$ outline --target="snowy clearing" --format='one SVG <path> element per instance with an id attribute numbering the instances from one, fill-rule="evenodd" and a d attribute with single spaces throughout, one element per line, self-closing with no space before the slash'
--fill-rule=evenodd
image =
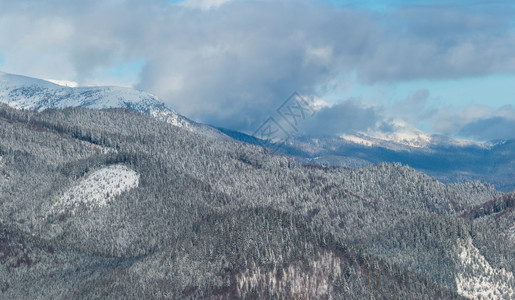
<path id="1" fill-rule="evenodd" d="M 68 212 L 74 213 L 79 206 L 84 206 L 89 209 L 104 206 L 114 199 L 114 197 L 139 185 L 139 174 L 124 165 L 113 165 L 93 172 L 80 179 L 75 185 L 65 192 L 59 200 L 52 207 L 51 212 L 63 213 Z"/>

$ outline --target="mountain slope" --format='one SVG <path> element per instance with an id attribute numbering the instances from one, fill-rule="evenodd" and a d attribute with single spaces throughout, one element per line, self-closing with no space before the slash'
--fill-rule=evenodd
<path id="1" fill-rule="evenodd" d="M 360 250 L 337 242 L 330 236 L 312 230 L 310 225 L 300 218 L 272 210 L 254 209 L 206 216 L 194 224 L 193 231 L 188 230 L 171 244 L 147 255 L 133 258 L 111 258 L 55 248 L 36 238 L 2 228 L 0 235 L 1 254 L 0 275 L 2 282 L 0 294 L 3 298 L 62 299 L 84 299 L 101 298 L 132 299 L 136 298 L 211 299 L 230 298 L 249 299 L 312 298 L 363 299 L 372 295 L 376 299 L 408 298 L 461 299 L 456 293 L 437 286 L 421 277 L 378 259 Z M 368 285 L 372 279 L 374 286 Z"/>
<path id="2" fill-rule="evenodd" d="M 474 222 L 484 224 L 493 230 L 504 235 L 506 239 L 515 242 L 515 193 L 511 193 L 502 196 L 480 204 L 462 213 L 461 216 L 468 219 L 474 220 Z"/>
<path id="3" fill-rule="evenodd" d="M 323 297 L 363 298 L 384 288 L 385 298 L 408 297 L 459 298 L 456 278 L 472 278 L 458 258 L 462 250 L 457 242 L 469 238 L 494 271 L 505 269 L 506 277 L 514 272 L 515 250 L 487 226 L 459 217 L 461 213 L 489 198 L 501 197 L 501 193 L 484 184 L 444 184 L 411 168 L 397 164 L 385 164 L 359 169 L 305 167 L 286 157 L 269 155 L 263 148 L 231 141 L 211 139 L 126 109 L 93 110 L 81 108 L 51 109 L 40 112 L 16 110 L 0 104 L 0 222 L 6 237 L 1 240 L 0 269 L 3 296 L 7 298 L 24 298 L 40 290 L 44 298 L 108 297 L 173 298 L 179 295 L 189 298 L 241 295 L 251 298 L 281 294 L 302 295 L 307 289 Z M 96 178 L 109 179 L 98 175 L 121 165 L 127 174 L 139 176 L 138 183 L 99 200 L 96 205 L 80 200 L 80 193 L 92 191 L 82 184 Z M 54 209 L 63 199 L 70 200 L 72 195 L 79 197 L 72 210 Z M 503 277 L 488 277 L 492 284 L 503 281 L 512 289 L 514 283 Z M 290 287 L 280 278 L 284 276 L 299 284 Z M 438 259 L 442 260 L 441 268 L 429 267 Z M 369 287 L 369 277 L 375 283 L 373 289 Z M 410 253 L 404 259 L 399 253 Z"/>
<path id="4" fill-rule="evenodd" d="M 189 120 L 168 108 L 152 94 L 128 88 L 118 87 L 69 87 L 59 85 L 43 80 L 0 72 L 0 101 L 14 108 L 41 111 L 46 109 L 72 107 L 82 107 L 96 109 L 119 108 L 128 108 L 174 125 L 191 131 L 218 138 L 228 138 L 212 127 Z"/>
<path id="5" fill-rule="evenodd" d="M 297 156 L 303 163 L 330 166 L 340 166 L 354 168 L 384 162 L 399 162 L 410 166 L 444 182 L 459 182 L 476 180 L 489 183 L 505 193 L 515 190 L 515 184 L 512 179 L 515 175 L 515 141 L 506 141 L 494 143 L 466 143 L 442 137 L 432 136 L 432 140 L 423 146 L 415 147 L 394 141 L 384 140 L 362 136 L 330 137 L 306 137 L 298 136 L 279 148 L 280 153 Z M 266 142 L 260 143 L 266 146 Z"/>

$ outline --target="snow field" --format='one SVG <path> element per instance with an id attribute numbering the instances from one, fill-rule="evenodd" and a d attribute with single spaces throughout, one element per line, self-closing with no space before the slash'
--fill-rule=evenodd
<path id="1" fill-rule="evenodd" d="M 105 206 L 123 192 L 128 191 L 138 186 L 140 177 L 138 173 L 124 165 L 112 165 L 93 172 L 81 179 L 73 186 L 64 193 L 53 206 L 51 210 L 53 212 L 62 213 L 69 212 L 73 214 L 79 207 L 84 206 L 88 209 Z"/>

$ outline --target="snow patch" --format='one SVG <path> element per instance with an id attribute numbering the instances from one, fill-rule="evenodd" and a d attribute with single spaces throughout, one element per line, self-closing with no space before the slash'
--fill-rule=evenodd
<path id="1" fill-rule="evenodd" d="M 514 278 L 514 274 L 504 269 L 497 269 L 492 267 L 485 258 L 473 244 L 470 238 L 465 242 L 459 242 L 459 258 L 464 269 L 472 270 L 473 277 L 465 277 L 462 273 L 456 277 L 457 291 L 462 296 L 473 299 L 515 299 L 515 291 L 513 288 Z"/>
<path id="2" fill-rule="evenodd" d="M 177 127 L 180 127 L 192 131 L 191 129 L 191 125 L 183 119 L 179 117 L 179 115 L 175 113 L 171 113 L 170 111 L 160 110 L 151 109 L 150 112 L 150 116 L 151 116 L 156 119 L 173 125 Z"/>
<path id="3" fill-rule="evenodd" d="M 352 135 L 340 135 L 341 138 L 345 140 L 353 143 L 362 145 L 370 147 L 375 146 L 377 143 L 369 139 L 367 139 L 360 137 Z"/>
<path id="4" fill-rule="evenodd" d="M 58 85 L 60 86 L 69 87 L 77 87 L 79 86 L 77 82 L 70 81 L 66 80 L 59 80 L 49 79 L 45 79 L 45 80 Z"/>
<path id="5" fill-rule="evenodd" d="M 353 143 L 370 147 L 377 146 L 381 146 L 385 147 L 392 146 L 393 144 L 405 146 L 413 148 L 427 148 L 431 143 L 433 136 L 416 129 L 411 129 L 401 128 L 387 133 L 378 131 L 372 132 L 357 132 L 351 135 L 348 134 L 340 135 L 340 138 Z"/>
<path id="6" fill-rule="evenodd" d="M 416 148 L 421 148 L 426 147 L 430 144 L 432 136 L 431 135 L 418 130 L 401 130 L 388 133 L 376 133 L 375 138 L 408 146 Z"/>
<path id="7" fill-rule="evenodd" d="M 101 207 L 105 206 L 115 198 L 115 196 L 119 195 L 123 192 L 128 191 L 138 186 L 140 176 L 138 173 L 124 165 L 113 165 L 93 172 L 80 180 L 72 187 L 68 190 L 62 196 L 52 207 L 51 212 L 63 213 L 68 212 L 74 214 L 77 208 L 81 206 L 90 209 L 97 207 Z"/>

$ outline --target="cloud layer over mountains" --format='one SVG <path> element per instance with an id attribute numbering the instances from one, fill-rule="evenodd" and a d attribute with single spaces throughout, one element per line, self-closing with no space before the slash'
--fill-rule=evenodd
<path id="1" fill-rule="evenodd" d="M 83 2 L 58 0 L 32 1 L 0 1 L 0 55 L 4 61 L 0 66 L 3 71 L 45 78 L 74 80 L 82 84 L 111 84 L 132 85 L 157 95 L 170 106 L 183 114 L 204 122 L 240 130 L 253 131 L 295 90 L 306 96 L 320 96 L 350 82 L 335 80 L 353 73 L 360 84 L 393 83 L 422 79 L 437 80 L 515 73 L 515 32 L 513 28 L 514 7 L 501 1 L 491 4 L 474 4 L 470 3 L 398 5 L 380 11 L 367 8 L 311 0 L 247 1 L 243 0 L 223 1 L 191 0 L 180 2 L 162 1 L 108 0 Z M 433 127 L 438 132 L 482 139 L 505 138 L 515 118 L 512 107 L 508 107 L 509 116 L 489 115 L 473 118 L 465 113 L 445 117 L 456 109 L 432 104 L 423 109 L 424 115 L 408 122 L 415 125 L 422 120 L 435 123 Z M 346 128 L 350 116 L 372 118 L 366 122 L 375 127 L 374 116 L 366 115 L 382 107 L 346 101 L 347 97 L 341 94 L 341 102 L 322 110 L 319 126 L 309 125 L 313 132 L 343 132 L 368 125 L 360 123 Z M 430 90 L 413 96 L 419 99 L 403 101 L 398 114 L 420 113 L 420 105 L 430 97 Z M 496 130 L 491 133 L 483 130 L 485 125 Z M 394 111 L 395 104 L 385 110 Z"/>

